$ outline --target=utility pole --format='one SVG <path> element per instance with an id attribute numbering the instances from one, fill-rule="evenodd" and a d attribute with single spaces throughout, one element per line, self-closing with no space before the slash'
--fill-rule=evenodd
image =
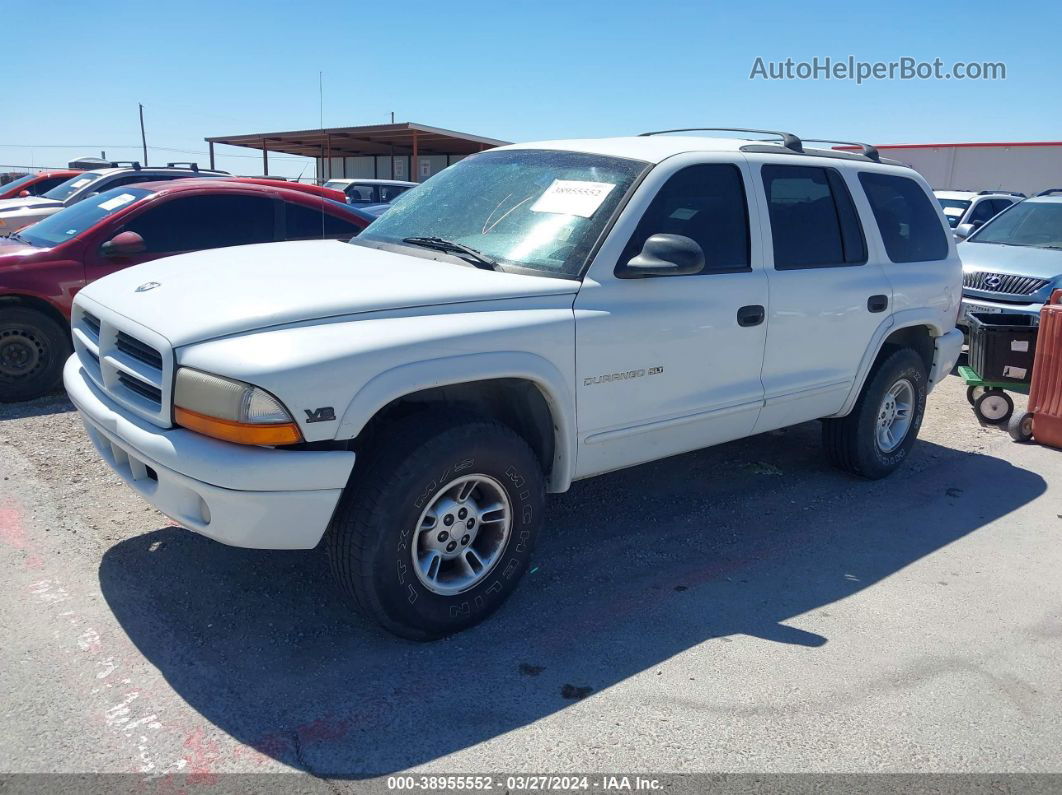
<path id="1" fill-rule="evenodd" d="M 393 110 L 390 114 L 391 118 L 391 124 L 394 124 L 395 122 L 395 115 Z"/>
<path id="2" fill-rule="evenodd" d="M 138 103 L 139 105 L 139 114 L 141 135 L 142 139 L 143 155 L 143 166 L 147 167 L 148 163 L 146 140 L 144 125 L 143 105 Z"/>

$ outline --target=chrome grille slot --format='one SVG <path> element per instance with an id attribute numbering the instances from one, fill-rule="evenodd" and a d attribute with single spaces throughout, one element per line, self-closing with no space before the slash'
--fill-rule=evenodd
<path id="1" fill-rule="evenodd" d="M 135 359 L 151 366 L 161 371 L 163 367 L 162 355 L 157 350 L 124 332 L 118 331 L 115 346 L 118 350 Z"/>
<path id="2" fill-rule="evenodd" d="M 1049 284 L 1048 280 L 1018 275 L 1002 274 L 990 272 L 965 272 L 963 279 L 964 287 L 981 291 L 1010 295 L 1031 295 Z"/>
<path id="3" fill-rule="evenodd" d="M 82 311 L 82 320 L 86 327 L 88 327 L 97 341 L 98 341 L 100 335 L 101 325 L 99 319 L 94 315 L 88 312 Z"/>
<path id="4" fill-rule="evenodd" d="M 119 371 L 117 375 L 118 382 L 135 393 L 161 406 L 162 394 L 161 389 L 145 382 L 126 373 Z"/>

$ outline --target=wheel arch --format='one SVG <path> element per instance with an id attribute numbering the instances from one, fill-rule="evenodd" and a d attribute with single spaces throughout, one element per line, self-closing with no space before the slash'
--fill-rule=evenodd
<path id="1" fill-rule="evenodd" d="M 46 299 L 35 296 L 19 293 L 0 294 L 0 310 L 14 306 L 35 310 L 55 321 L 63 329 L 69 329 L 69 318 L 62 312 L 58 306 Z"/>
<path id="2" fill-rule="evenodd" d="M 895 351 L 902 348 L 910 348 L 920 355 L 925 365 L 927 375 L 932 372 L 937 338 L 945 332 L 931 319 L 913 318 L 898 324 L 891 322 L 880 327 L 861 362 L 857 377 L 842 409 L 832 416 L 838 417 L 847 415 L 853 408 L 866 383 L 882 361 Z"/>
<path id="3" fill-rule="evenodd" d="M 569 487 L 574 469 L 575 439 L 572 394 L 559 370 L 549 361 L 534 354 L 519 352 L 502 352 L 453 357 L 404 364 L 375 376 L 357 392 L 344 411 L 336 435 L 337 439 L 369 438 L 383 422 L 420 408 L 443 405 L 472 410 L 498 420 L 522 436 L 532 448 L 542 464 L 549 492 L 563 492 Z"/>

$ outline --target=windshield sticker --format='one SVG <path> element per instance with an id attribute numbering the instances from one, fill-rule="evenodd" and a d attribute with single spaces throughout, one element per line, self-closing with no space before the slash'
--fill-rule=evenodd
<path id="1" fill-rule="evenodd" d="M 131 202 L 137 198 L 132 194 L 124 193 L 100 203 L 98 207 L 108 212 Z"/>
<path id="2" fill-rule="evenodd" d="M 72 183 L 71 188 L 79 188 L 91 182 L 93 180 L 90 178 L 81 178 Z"/>
<path id="3" fill-rule="evenodd" d="M 945 215 L 954 216 L 961 216 L 964 211 L 962 208 L 944 207 L 943 211 Z"/>
<path id="4" fill-rule="evenodd" d="M 567 180 L 554 180 L 548 189 L 544 192 L 530 209 L 534 212 L 573 215 L 588 218 L 598 209 L 615 185 L 609 183 Z"/>

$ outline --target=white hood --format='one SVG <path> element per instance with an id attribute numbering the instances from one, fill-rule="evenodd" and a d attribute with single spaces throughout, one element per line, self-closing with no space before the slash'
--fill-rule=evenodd
<path id="1" fill-rule="evenodd" d="M 165 258 L 119 271 L 88 285 L 80 294 L 165 336 L 175 347 L 222 336 L 299 321 L 383 310 L 577 292 L 579 283 L 572 280 L 489 271 L 452 262 L 409 256 L 336 241 L 306 241 L 262 244 L 210 250 Z M 159 285 L 137 293 L 137 288 L 154 282 Z"/>

